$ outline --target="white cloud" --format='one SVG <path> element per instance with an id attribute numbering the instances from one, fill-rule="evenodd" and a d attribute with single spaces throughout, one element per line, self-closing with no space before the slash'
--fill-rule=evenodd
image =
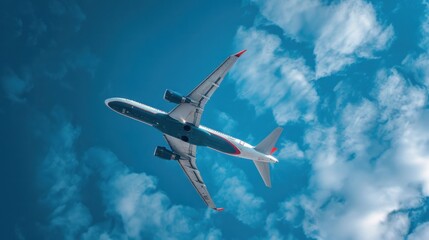
<path id="1" fill-rule="evenodd" d="M 386 128 L 388 131 L 404 127 L 411 120 L 416 119 L 416 114 L 420 114 L 420 109 L 427 103 L 427 96 L 424 90 L 418 87 L 410 87 L 402 76 L 394 69 L 390 70 L 391 71 L 383 70 L 379 71 L 377 75 L 377 86 L 375 96 L 378 102 L 379 107 L 381 111 L 380 114 L 381 120 L 387 121 Z"/>
<path id="2" fill-rule="evenodd" d="M 280 150 L 278 154 L 278 158 L 283 159 L 301 159 L 304 157 L 304 153 L 299 147 L 296 143 L 289 141 L 285 141 L 285 142 L 281 144 Z"/>
<path id="3" fill-rule="evenodd" d="M 411 223 L 406 210 L 421 206 L 423 197 L 429 196 L 429 178 L 426 174 L 429 170 L 429 131 L 426 126 L 429 119 L 429 113 L 425 108 L 427 104 L 427 97 L 424 90 L 409 83 L 395 70 L 380 70 L 376 78 L 377 85 L 373 92 L 373 101 L 362 99 L 359 103 L 349 104 L 338 113 L 340 117 L 331 125 L 326 126 L 319 124 L 308 130 L 305 135 L 305 158 L 310 160 L 313 172 L 308 192 L 293 197 L 285 201 L 278 213 L 288 222 L 294 225 L 302 226 L 307 236 L 319 239 L 403 239 L 407 234 Z"/>
<path id="4" fill-rule="evenodd" d="M 223 132 L 227 133 L 231 133 L 231 132 L 237 125 L 237 121 L 230 116 L 229 114 L 225 113 L 226 112 L 219 111 L 217 121 L 218 119 L 219 124 L 223 126 L 222 129 Z"/>
<path id="5" fill-rule="evenodd" d="M 310 161 L 312 173 L 307 190 L 283 202 L 279 211 L 269 214 L 265 230 L 277 233 L 276 222 L 283 221 L 296 227 L 302 227 L 307 236 L 318 239 L 405 239 L 408 233 L 412 222 L 407 211 L 423 205 L 422 198 L 429 196 L 429 161 L 429 131 L 426 126 L 429 118 L 427 90 L 422 85 L 429 87 L 428 58 L 425 53 L 417 57 L 410 55 L 403 62 L 404 66 L 412 70 L 419 85 L 407 80 L 396 68 L 379 70 L 369 97 L 350 101 L 350 91 L 339 85 L 334 89 L 338 96 L 335 109 L 331 112 L 333 119 L 320 124 L 314 114 L 319 98 L 312 85 L 314 79 L 330 75 L 361 59 L 375 58 L 377 53 L 389 47 L 394 35 L 392 27 L 379 19 L 372 4 L 359 0 L 350 0 L 328 3 L 317 0 L 309 1 L 256 1 L 263 15 L 284 30 L 285 35 L 297 41 L 313 43 L 316 60 L 315 74 L 308 68 L 302 58 L 291 58 L 283 51 L 281 38 L 272 33 L 252 27 L 239 29 L 236 36 L 237 43 L 249 49 L 249 62 L 244 58 L 239 61 L 233 75 L 237 80 L 238 92 L 260 111 L 272 109 L 278 123 L 284 123 L 302 118 L 308 114 L 312 124 L 307 130 L 301 148 L 290 142 L 279 152 L 286 157 L 302 157 Z M 279 106 L 298 99 L 292 95 L 303 91 L 286 89 L 292 84 L 286 84 L 279 88 L 273 87 L 285 78 L 279 69 L 288 64 L 302 73 L 309 89 L 313 90 L 315 98 L 310 97 L 291 104 L 287 111 L 281 111 Z M 270 96 L 271 89 L 276 89 L 277 94 Z M 331 111 L 328 106 L 320 111 Z M 423 25 L 424 36 L 428 32 Z M 423 38 L 421 46 L 426 46 Z"/>
<path id="6" fill-rule="evenodd" d="M 221 231 L 219 229 L 211 228 L 210 228 L 207 233 L 202 233 L 195 237 L 194 240 L 218 240 L 223 239 Z"/>
<path id="7" fill-rule="evenodd" d="M 92 218 L 88 208 L 82 203 L 81 184 L 86 174 L 79 174 L 79 163 L 74 150 L 74 143 L 80 132 L 80 130 L 69 123 L 59 119 L 55 120 L 59 122 L 52 122 L 51 124 L 58 128 L 54 132 L 49 142 L 50 145 L 48 153 L 43 162 L 40 169 L 40 179 L 43 187 L 46 191 L 43 201 L 48 207 L 50 212 L 48 228 L 51 234 L 60 231 L 63 238 L 68 239 L 76 239 L 82 231 L 90 225 Z"/>
<path id="8" fill-rule="evenodd" d="M 384 232 L 382 236 L 382 239 L 404 239 L 399 236 L 406 236 L 410 223 L 407 213 L 392 213 L 387 217 L 387 221 L 385 221 L 382 225 L 382 231 Z"/>
<path id="9" fill-rule="evenodd" d="M 424 85 L 429 89 L 429 48 L 427 49 L 428 53 L 423 53 L 416 57 L 411 55 L 409 55 L 404 59 L 402 63 L 409 68 L 412 72 L 416 80 Z"/>
<path id="10" fill-rule="evenodd" d="M 260 7 L 262 15 L 281 28 L 287 36 L 299 41 L 308 41 L 314 45 L 314 53 L 316 57 L 316 77 L 318 78 L 330 75 L 353 63 L 360 58 L 372 58 L 376 52 L 385 49 L 389 44 L 394 35 L 392 25 L 385 26 L 378 21 L 374 8 L 371 4 L 361 0 L 350 0 L 326 4 L 318 0 L 312 0 L 298 1 L 300 0 L 286 1 L 277 0 L 269 1 L 265 1 L 255 0 L 256 4 Z"/>
<path id="11" fill-rule="evenodd" d="M 118 217 L 123 226 L 124 232 L 123 236 L 134 239 L 154 238 L 163 239 L 173 239 L 208 238 L 215 239 L 220 238 L 221 232 L 217 229 L 212 227 L 208 228 L 208 219 L 204 219 L 203 214 L 189 207 L 171 204 L 167 195 L 156 188 L 156 179 L 144 173 L 133 173 L 124 165 L 110 151 L 98 148 L 92 148 L 86 154 L 85 161 L 93 172 L 101 175 L 99 181 L 104 203 L 106 204 L 106 213 L 112 217 Z M 106 234 L 102 231 L 92 231 L 98 234 Z M 93 233 L 87 232 L 88 236 Z"/>
<path id="12" fill-rule="evenodd" d="M 198 210 L 185 206 L 172 204 L 168 196 L 157 188 L 157 181 L 155 177 L 142 173 L 134 173 L 125 165 L 110 151 L 95 147 L 85 151 L 83 158 L 78 158 L 74 147 L 80 133 L 80 129 L 74 126 L 64 118 L 64 113 L 58 108 L 53 111 L 53 118 L 43 118 L 49 123 L 41 125 L 50 127 L 43 136 L 48 136 L 49 151 L 40 167 L 39 182 L 44 194 L 42 201 L 48 208 L 48 223 L 43 223 L 44 234 L 58 238 L 71 239 L 144 239 L 148 238 L 165 239 L 222 239 L 222 232 L 213 225 L 210 218 L 205 217 L 204 210 Z M 104 214 L 104 218 L 94 218 L 84 199 L 84 189 L 85 185 L 92 185 L 91 191 L 97 199 L 101 199 L 100 206 Z"/>
<path id="13" fill-rule="evenodd" d="M 426 86 L 427 89 L 429 89 L 429 1 L 423 0 L 423 4 L 425 7 L 425 15 L 420 27 L 421 37 L 419 46 L 421 47 L 424 52 L 417 56 L 414 54 L 410 54 L 403 60 L 402 64 L 406 66 L 407 68 L 411 70 L 414 75 L 415 80 Z"/>
<path id="14" fill-rule="evenodd" d="M 318 189 L 325 191 L 338 191 L 343 187 L 344 181 L 348 174 L 350 168 L 343 160 L 340 155 L 338 147 L 339 143 L 337 137 L 337 129 L 334 127 L 327 128 L 318 126 L 305 134 L 305 143 L 309 146 L 305 153 L 307 158 L 311 159 L 314 173 L 311 180 L 312 185 L 316 185 Z"/>
<path id="15" fill-rule="evenodd" d="M 425 8 L 425 13 L 424 18 L 421 24 L 421 30 L 420 30 L 422 37 L 419 45 L 428 52 L 429 52 L 429 1 L 425 0 L 422 1 L 422 2 Z"/>
<path id="16" fill-rule="evenodd" d="M 121 239 L 126 239 L 126 237 L 124 236 L 115 236 L 115 238 L 114 238 L 107 232 L 106 231 L 107 227 L 103 226 L 101 226 L 95 225 L 97 226 L 93 226 L 89 227 L 87 231 L 83 234 L 82 235 L 81 239 L 88 240 L 97 239 L 102 240 Z"/>
<path id="17" fill-rule="evenodd" d="M 343 151 L 348 154 L 361 154 L 364 156 L 355 156 L 355 157 L 365 158 L 369 155 L 364 151 L 370 147 L 372 139 L 368 136 L 368 132 L 374 127 L 377 116 L 377 110 L 375 104 L 365 99 L 362 102 L 356 105 L 350 104 L 346 105 L 346 106 L 342 113 L 341 119 L 341 123 L 343 130 L 343 137 L 342 141 L 343 147 Z"/>
<path id="18" fill-rule="evenodd" d="M 221 166 L 216 163 L 213 167 L 214 175 L 219 186 L 219 190 L 215 198 L 224 204 L 226 211 L 233 213 L 238 220 L 247 225 L 255 226 L 261 222 L 265 214 L 263 208 L 264 200 L 260 197 L 251 192 L 251 185 L 248 183 L 244 174 L 240 169 L 235 168 L 230 164 L 226 163 Z"/>
<path id="19" fill-rule="evenodd" d="M 283 235 L 282 234 L 275 226 L 276 222 L 278 222 L 277 215 L 274 213 L 272 213 L 268 215 L 266 219 L 265 227 L 264 227 L 267 234 L 268 235 L 261 239 L 281 240 L 284 239 Z"/>
<path id="20" fill-rule="evenodd" d="M 276 121 L 280 124 L 284 124 L 290 121 L 296 121 L 300 119 L 307 121 L 314 119 L 314 111 L 318 101 L 318 96 L 310 81 L 314 78 L 310 69 L 305 65 L 305 61 L 301 58 L 292 58 L 287 56 L 282 50 L 280 46 L 281 40 L 277 36 L 254 28 L 246 29 L 241 26 L 236 35 L 237 46 L 249 49 L 245 57 L 239 60 L 232 71 L 232 76 L 236 81 L 239 97 L 248 100 L 256 109 L 258 113 L 271 108 Z"/>
<path id="21" fill-rule="evenodd" d="M 420 225 L 408 236 L 408 240 L 420 240 L 429 239 L 429 222 L 426 222 Z"/>

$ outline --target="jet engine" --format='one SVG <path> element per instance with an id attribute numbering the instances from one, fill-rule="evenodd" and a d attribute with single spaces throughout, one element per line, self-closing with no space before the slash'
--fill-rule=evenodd
<path id="1" fill-rule="evenodd" d="M 167 89 L 164 94 L 164 98 L 166 101 L 178 104 L 185 103 L 191 103 L 192 101 L 190 98 L 186 97 L 183 96 L 178 93 Z"/>
<path id="2" fill-rule="evenodd" d="M 181 156 L 171 151 L 166 148 L 161 146 L 157 146 L 154 152 L 154 156 L 156 156 L 163 159 L 170 160 L 179 160 Z"/>

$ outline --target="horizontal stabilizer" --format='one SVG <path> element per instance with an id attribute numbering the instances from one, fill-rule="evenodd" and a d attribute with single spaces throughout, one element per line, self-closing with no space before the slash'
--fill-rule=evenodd
<path id="1" fill-rule="evenodd" d="M 277 148 L 275 148 L 275 145 L 277 141 L 283 130 L 283 128 L 279 127 L 278 127 L 272 131 L 268 136 L 255 147 L 255 151 L 256 150 L 262 153 L 269 155 L 273 154 Z"/>
<path id="2" fill-rule="evenodd" d="M 270 170 L 270 168 L 269 163 L 265 162 L 253 161 L 259 172 L 264 182 L 267 187 L 271 187 Z"/>

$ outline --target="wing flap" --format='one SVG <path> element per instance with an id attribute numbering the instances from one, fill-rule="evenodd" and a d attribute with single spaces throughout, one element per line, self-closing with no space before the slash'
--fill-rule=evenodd
<path id="1" fill-rule="evenodd" d="M 220 85 L 227 73 L 231 68 L 240 56 L 246 50 L 243 50 L 236 54 L 230 56 L 219 66 L 194 89 L 186 96 L 194 102 L 188 103 L 182 103 L 177 106 L 171 111 L 170 110 L 169 116 L 177 120 L 184 122 L 188 122 L 194 124 L 195 126 L 199 126 L 203 110 L 206 104 L 216 90 Z"/>
<path id="2" fill-rule="evenodd" d="M 180 160 L 177 161 L 184 172 L 196 190 L 203 200 L 210 208 L 217 209 L 210 195 L 196 164 L 196 146 L 182 141 L 182 140 L 169 136 L 164 134 L 164 137 L 174 152 L 181 156 Z"/>
<path id="3" fill-rule="evenodd" d="M 184 165 L 188 160 L 179 160 L 179 165 L 180 165 L 190 181 L 201 197 L 206 204 L 211 208 L 216 208 L 214 204 L 208 191 L 206 186 L 199 175 L 199 171 L 188 168 L 187 169 Z"/>

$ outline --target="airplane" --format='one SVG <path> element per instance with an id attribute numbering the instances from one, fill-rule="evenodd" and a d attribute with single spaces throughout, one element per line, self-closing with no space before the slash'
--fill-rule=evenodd
<path id="1" fill-rule="evenodd" d="M 224 209 L 216 207 L 201 176 L 196 164 L 196 150 L 197 146 L 205 146 L 225 154 L 241 158 L 248 159 L 253 161 L 264 182 L 267 187 L 271 187 L 270 170 L 270 163 L 276 163 L 279 161 L 272 155 L 277 149 L 275 145 L 283 130 L 280 126 L 275 129 L 265 138 L 260 143 L 255 146 L 238 139 L 199 124 L 201 119 L 204 108 L 209 99 L 220 85 L 227 73 L 237 60 L 247 50 L 243 50 L 230 56 L 204 80 L 186 96 L 170 90 L 166 90 L 164 94 L 164 99 L 169 102 L 177 104 L 169 113 L 165 112 L 132 100 L 117 97 L 106 99 L 105 103 L 109 108 L 118 113 L 125 116 L 152 126 L 162 132 L 164 137 L 171 149 L 159 145 L 155 148 L 154 155 L 162 159 L 177 161 L 184 172 L 192 184 L 207 206 L 217 211 L 221 211 Z"/>

